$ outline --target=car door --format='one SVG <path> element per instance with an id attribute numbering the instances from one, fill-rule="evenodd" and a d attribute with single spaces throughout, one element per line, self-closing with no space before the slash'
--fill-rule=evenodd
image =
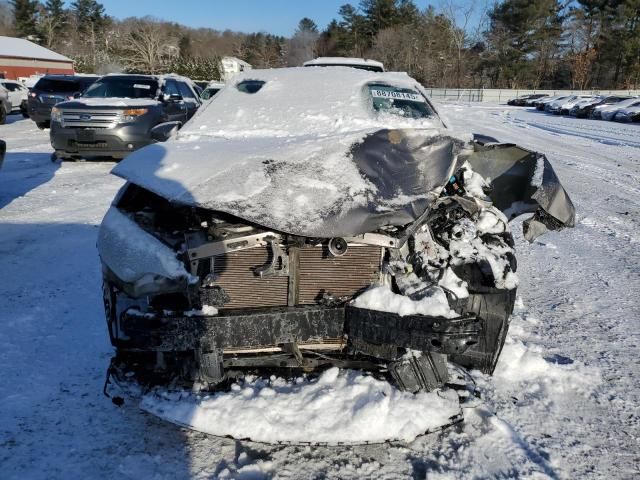
<path id="1" fill-rule="evenodd" d="M 16 109 L 19 108 L 23 95 L 20 84 L 13 82 L 4 82 L 3 85 L 8 92 L 8 98 L 12 105 L 12 109 Z"/>
<path id="2" fill-rule="evenodd" d="M 186 120 L 190 119 L 196 111 L 200 105 L 200 103 L 197 96 L 186 82 L 182 81 L 177 81 L 178 87 L 183 98 L 186 106 Z"/>
<path id="3" fill-rule="evenodd" d="M 187 119 L 187 106 L 180 92 L 177 81 L 171 79 L 166 79 L 163 87 L 164 101 L 164 110 L 167 117 L 167 121 L 176 121 L 185 122 Z"/>

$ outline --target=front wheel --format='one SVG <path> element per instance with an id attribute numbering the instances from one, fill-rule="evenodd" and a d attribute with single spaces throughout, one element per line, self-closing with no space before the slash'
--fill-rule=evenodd
<path id="1" fill-rule="evenodd" d="M 4 125 L 6 122 L 7 113 L 4 107 L 0 107 L 0 125 Z"/>
<path id="2" fill-rule="evenodd" d="M 36 122 L 36 126 L 40 129 L 43 130 L 50 127 L 50 122 L 48 121 L 44 121 L 46 122 Z"/>

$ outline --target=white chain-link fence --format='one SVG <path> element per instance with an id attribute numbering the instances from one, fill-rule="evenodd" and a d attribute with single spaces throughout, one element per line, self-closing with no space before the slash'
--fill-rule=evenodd
<path id="1" fill-rule="evenodd" d="M 468 102 L 482 102 L 505 103 L 509 100 L 523 95 L 539 93 L 539 94 L 558 95 L 562 94 L 605 95 L 621 95 L 640 96 L 640 90 L 541 90 L 513 89 L 457 89 L 435 88 L 424 88 L 430 97 L 437 101 L 444 100 L 456 100 Z"/>

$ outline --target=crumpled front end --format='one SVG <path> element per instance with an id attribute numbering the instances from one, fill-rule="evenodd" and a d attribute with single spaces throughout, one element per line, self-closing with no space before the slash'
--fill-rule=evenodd
<path id="1" fill-rule="evenodd" d="M 490 185 L 474 169 L 487 163 L 491 152 L 507 153 L 496 147 L 476 145 L 475 152 L 467 151 L 453 162 L 446 143 L 430 142 L 430 157 L 441 157 L 441 174 L 447 174 L 443 187 L 424 196 L 417 192 L 402 206 L 389 201 L 382 209 L 371 206 L 368 218 L 361 207 L 352 218 L 359 218 L 356 229 L 369 224 L 370 231 L 349 233 L 341 215 L 332 215 L 329 223 L 343 235 L 300 234 L 274 229 L 227 212 L 172 202 L 133 183 L 127 184 L 101 226 L 98 245 L 103 263 L 105 302 L 110 334 L 117 353 L 113 363 L 115 371 L 149 385 L 183 383 L 211 388 L 255 370 L 312 372 L 334 366 L 367 370 L 389 379 L 408 391 L 430 390 L 448 383 L 448 361 L 492 373 L 504 342 L 518 282 L 513 244 L 507 216 L 490 201 L 495 197 L 507 209 L 521 201 L 505 194 L 498 174 Z M 413 170 L 422 168 L 425 145 L 401 149 L 406 138 L 385 132 L 362 143 L 377 151 L 368 165 L 362 152 L 353 154 L 357 164 L 375 180 L 379 194 L 393 191 L 388 175 L 396 176 L 395 185 L 416 186 L 415 178 L 403 178 L 402 162 L 392 161 L 383 155 L 385 139 L 414 160 Z M 518 211 L 547 211 L 540 224 L 558 214 L 553 198 L 544 187 L 550 176 L 543 171 L 538 185 L 537 160 L 527 168 L 518 156 L 519 173 L 530 176 L 531 192 L 545 192 Z M 374 171 L 375 167 L 385 169 L 386 176 Z M 503 164 L 517 157 L 512 151 Z"/>

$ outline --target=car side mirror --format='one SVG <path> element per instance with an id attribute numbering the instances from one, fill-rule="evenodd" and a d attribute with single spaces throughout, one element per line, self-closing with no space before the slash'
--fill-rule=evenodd
<path id="1" fill-rule="evenodd" d="M 152 139 L 158 142 L 164 142 L 174 136 L 181 127 L 183 123 L 176 121 L 168 122 L 161 123 L 157 125 L 150 130 L 150 135 Z"/>
<path id="2" fill-rule="evenodd" d="M 166 94 L 162 94 L 162 96 L 161 101 L 167 103 L 176 103 L 183 100 L 183 97 L 179 94 L 172 94 L 168 95 Z"/>
<path id="3" fill-rule="evenodd" d="M 82 92 L 77 92 L 75 93 L 74 93 L 73 97 L 76 98 L 78 98 L 82 96 Z"/>

